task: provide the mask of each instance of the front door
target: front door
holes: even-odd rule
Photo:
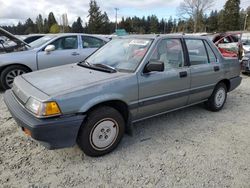
[[[184,58],[183,47],[181,39],[164,39],[160,41],[151,58],[151,60],[155,60],[164,62],[164,66],[165,68],[164,72],[153,72],[145,74],[138,75],[139,87],[139,103],[138,118],[140,119],[146,117],[155,115],[180,107],[187,105],[188,98],[189,94],[190,84],[190,70],[185,64]]]
[[[43,69],[51,67],[74,63],[78,62],[82,60],[80,54],[80,52],[78,46],[78,38],[75,34],[75,36],[68,36],[62,37],[54,41],[49,45],[55,45],[55,50],[48,53],[47,53],[43,50],[38,52],[37,58],[38,64],[38,69]]]

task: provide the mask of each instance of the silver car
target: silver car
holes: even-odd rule
[[[5,92],[4,100],[11,113],[24,132],[40,142],[48,148],[53,149],[73,146],[77,142],[80,147],[87,155],[94,156],[103,155],[113,150],[121,140],[125,130],[130,130],[130,124],[158,115],[200,103],[204,102],[207,108],[212,111],[218,111],[222,109],[227,99],[227,93],[239,86],[241,82],[240,71],[240,64],[237,58],[224,58],[213,43],[206,38],[193,36],[191,37],[179,35],[147,36],[135,36],[119,37],[114,39],[93,54],[83,62],[71,65],[57,67],[22,75],[16,78],[12,89]]]
[[[15,52],[10,53],[0,54],[0,87],[2,86],[3,89],[7,89],[12,87],[13,81],[16,76],[29,72],[43,69],[51,67],[74,63],[82,61],[96,50],[101,47],[109,41],[109,39],[102,37],[84,34],[66,33],[68,34],[63,34],[47,35],[31,43],[25,47],[26,50]]]

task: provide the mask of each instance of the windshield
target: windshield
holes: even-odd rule
[[[137,67],[140,63],[144,56],[147,52],[153,40],[149,39],[145,39],[125,38],[116,38],[118,39],[114,39],[108,43],[102,48],[95,53],[86,60],[87,63],[92,66],[100,65],[108,67],[111,67],[116,70],[121,71],[134,72]]]
[[[36,40],[33,42],[32,42],[29,44],[30,48],[30,49],[34,49],[37,48],[46,43],[55,37],[57,37],[55,35],[51,35],[49,36],[45,36],[41,38]]]

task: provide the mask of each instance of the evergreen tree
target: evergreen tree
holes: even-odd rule
[[[31,34],[36,32],[35,29],[35,25],[33,21],[29,18],[28,18],[25,23],[25,29],[26,27],[24,34]]]
[[[80,17],[78,17],[76,23],[75,21],[72,25],[72,29],[70,30],[74,33],[83,33],[84,31],[84,29],[82,25],[82,21]]]
[[[149,33],[158,33],[158,22],[159,24],[158,18],[154,15],[153,14],[150,18],[150,23],[149,21],[150,25],[150,28]]]
[[[49,33],[49,28],[48,21],[45,17],[44,22],[44,33]]]
[[[54,16],[53,12],[50,12],[48,16],[48,28],[50,29],[52,25],[57,24],[57,22]]]
[[[219,18],[217,10],[213,11],[211,11],[210,15],[207,19],[207,32],[214,32],[218,31],[218,20]]]
[[[91,0],[89,4],[90,7],[88,12],[89,12],[88,18],[89,16],[88,28],[88,32],[91,33],[95,34],[100,33],[101,33],[101,31],[103,24],[102,22],[103,16],[100,10],[100,8],[97,4],[95,0]]]
[[[41,14],[40,13],[36,19],[36,26],[39,34],[40,33],[44,33],[44,26],[43,19]]]
[[[224,8],[223,22],[224,24],[224,30],[231,31],[239,30],[240,28],[240,0],[228,0],[225,5]]]

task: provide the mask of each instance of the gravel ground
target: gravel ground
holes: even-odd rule
[[[217,113],[210,112],[204,109],[203,105],[199,105],[147,120],[136,124],[133,137],[126,135],[115,151],[103,157],[93,158],[84,155],[77,146],[72,148],[50,151],[24,135],[16,125],[15,121],[11,117],[5,106],[1,92],[0,97],[0,187],[37,187],[41,188],[54,187],[199,187],[245,187],[250,188],[250,114],[250,77],[244,76],[241,86],[228,95],[228,100],[223,110]]]

